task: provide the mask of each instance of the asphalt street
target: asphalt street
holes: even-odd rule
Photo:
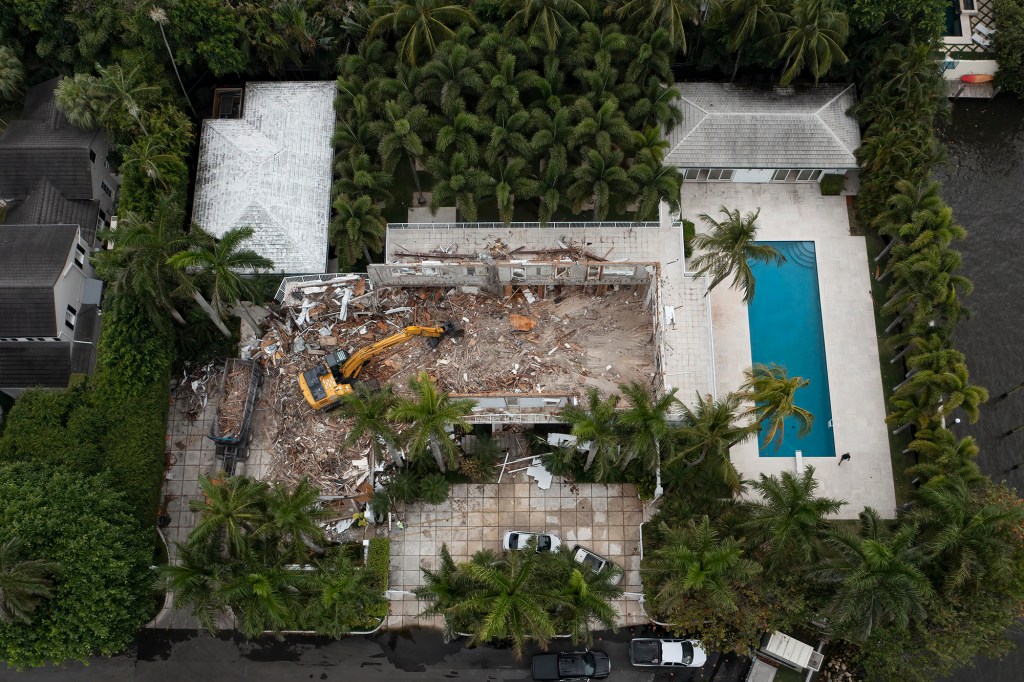
[[[518,662],[508,649],[489,647],[466,648],[461,641],[445,643],[437,630],[411,629],[398,632],[386,632],[370,637],[352,637],[339,640],[291,636],[280,642],[270,638],[252,641],[226,635],[214,637],[204,633],[180,631],[148,631],[141,634],[133,651],[113,658],[95,658],[86,666],[77,663],[18,672],[0,666],[0,679],[21,682],[77,681],[94,682],[157,682],[243,680],[255,682],[307,682],[311,680],[358,682],[401,682],[530,680],[530,651]],[[648,635],[643,628],[626,628],[614,634],[599,634],[592,648],[606,651],[612,660],[612,682],[739,682],[750,662],[745,658],[710,656],[705,668],[659,674],[630,667],[628,660],[628,642],[631,637]],[[550,650],[571,650],[569,643],[555,642]]]

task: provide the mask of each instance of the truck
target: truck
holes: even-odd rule
[[[255,361],[229,358],[226,362],[221,384],[221,398],[208,436],[216,445],[216,455],[222,460],[224,471],[230,475],[234,473],[234,467],[237,462],[246,458],[248,444],[250,439],[249,428],[254,406],[258,399],[263,378],[258,365]]]
[[[363,369],[370,360],[390,348],[419,336],[426,337],[430,348],[436,347],[446,336],[459,337],[463,332],[448,321],[441,326],[408,326],[398,333],[359,349],[350,356],[342,349],[326,355],[322,363],[301,373],[299,377],[300,388],[307,402],[315,410],[332,410],[339,406],[343,398],[353,392],[353,387]]]

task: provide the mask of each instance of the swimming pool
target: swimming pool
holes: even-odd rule
[[[815,415],[811,434],[798,438],[798,425],[791,419],[786,420],[784,438],[780,448],[776,450],[774,444],[759,448],[761,456],[793,456],[798,448],[805,457],[835,457],[836,451],[830,423],[832,416],[827,374],[814,241],[770,241],[760,243],[772,245],[787,258],[782,265],[751,263],[756,284],[754,299],[748,307],[752,362],[766,364],[776,363],[786,369],[790,377],[799,376],[810,381],[809,385],[797,390],[795,402]],[[764,442],[764,429],[759,438],[759,444]]]

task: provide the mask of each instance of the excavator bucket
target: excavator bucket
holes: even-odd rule
[[[442,326],[444,332],[441,336],[428,338],[427,341],[428,347],[432,349],[437,347],[443,339],[447,337],[456,338],[462,338],[465,333],[464,329],[456,327],[453,322],[447,321]]]

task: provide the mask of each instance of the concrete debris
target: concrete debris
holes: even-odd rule
[[[235,436],[241,432],[242,425],[252,372],[249,366],[237,363],[234,370],[224,378],[223,394],[218,407],[218,434]]]
[[[518,331],[532,331],[537,325],[537,321],[530,317],[517,314],[510,314],[509,320],[514,329]]]
[[[209,401],[211,391],[215,392],[219,376],[219,369],[213,361],[202,365],[196,365],[186,364],[183,374],[174,391],[175,400],[184,403],[184,413],[190,422],[194,423],[202,414]]]

